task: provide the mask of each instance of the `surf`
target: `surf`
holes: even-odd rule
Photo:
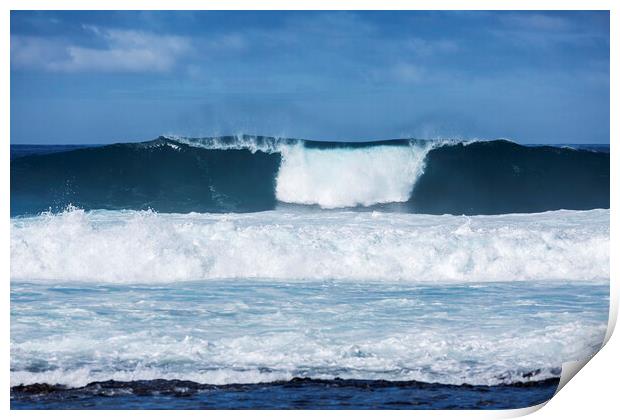
[[[289,204],[330,209],[375,210],[432,214],[477,214],[528,213],[562,209],[583,210],[609,207],[609,153],[563,147],[539,146],[524,146],[504,140],[471,142],[400,139],[370,142],[319,142],[286,138],[238,136],[202,138],[162,137],[145,143],[124,143],[15,157],[11,162],[11,216],[34,215],[48,210],[61,211],[70,204],[84,209],[131,210],[152,210],[171,213],[207,212],[215,213],[268,211]]]
[[[166,214],[149,211],[88,211],[72,208],[60,214],[47,213],[36,217],[11,219],[11,278],[15,280],[51,282],[60,281],[124,283],[161,283],[197,280],[210,281],[220,279],[279,279],[283,281],[328,279],[344,281],[430,283],[445,282],[467,283],[479,281],[568,280],[604,281],[609,278],[609,210],[561,211],[522,215],[479,216],[422,215],[418,214],[344,211],[312,212],[283,210],[238,214]]]

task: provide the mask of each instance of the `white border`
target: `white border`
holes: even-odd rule
[[[478,0],[466,2],[462,0],[422,1],[382,0],[381,2],[364,0],[357,1],[347,0],[299,0],[294,2],[279,0],[264,0],[255,2],[239,0],[199,2],[190,0],[167,1],[163,0],[94,0],[87,3],[73,0],[58,0],[53,2],[42,0],[4,0],[2,4],[2,13],[0,19],[2,62],[0,69],[0,91],[2,95],[0,110],[0,128],[4,143],[0,150],[0,161],[2,165],[0,172],[0,228],[2,233],[0,269],[4,283],[2,291],[5,304],[1,323],[4,340],[0,351],[4,362],[0,386],[3,410],[9,411],[10,324],[9,307],[10,303],[9,188],[10,91],[9,70],[10,46],[10,10],[55,10],[85,9],[110,10],[190,10],[201,9],[224,10],[276,10],[280,9],[301,10],[321,9],[326,10],[403,10],[407,9],[428,10],[610,10],[611,28],[611,102],[610,106],[611,124],[611,139],[619,135],[617,122],[613,117],[618,115],[618,92],[617,75],[620,70],[618,44],[620,23],[618,2],[611,1],[545,0]],[[368,418],[382,416],[428,418],[503,418],[520,416],[536,411],[534,419],[594,416],[594,418],[609,418],[618,413],[616,381],[619,377],[619,364],[615,354],[620,354],[620,345],[617,337],[611,337],[608,343],[579,374],[546,405],[519,410],[482,411],[356,411],[352,414],[359,418]],[[48,411],[41,412],[14,411],[7,414],[16,418],[26,418],[42,416],[59,419],[88,417],[105,419],[111,416],[110,412]],[[163,418],[173,415],[188,418],[204,417],[205,412],[145,411],[116,411],[111,415],[132,418]],[[617,260],[611,258],[611,297],[609,338],[616,320],[618,309]],[[252,417],[266,419],[296,417],[314,418],[318,413],[311,411],[252,411]],[[618,208],[619,195],[617,190],[619,170],[618,154],[613,144],[611,158],[611,209]],[[611,255],[618,255],[618,219],[614,209],[611,213]],[[208,413],[210,417],[231,418],[251,414],[247,412],[217,411]],[[324,411],[319,414],[331,418],[352,412]]]

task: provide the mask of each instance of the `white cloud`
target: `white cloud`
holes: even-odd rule
[[[66,52],[61,44],[44,38],[21,36],[11,36],[11,66],[20,68],[37,67],[42,67],[55,60],[59,60]]]
[[[147,32],[126,30],[108,29],[90,26],[83,27],[94,34],[96,38],[104,44],[103,48],[88,47],[65,43],[61,40],[52,40],[40,37],[29,37],[13,36],[11,40],[11,65],[18,67],[43,68],[48,70],[69,72],[78,71],[137,72],[162,72],[172,70],[179,58],[186,54],[192,49],[188,39],[180,36],[162,35]]]

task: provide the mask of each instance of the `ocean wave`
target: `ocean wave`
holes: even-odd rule
[[[23,343],[11,342],[12,358],[10,380],[12,386],[42,383],[81,387],[95,381],[180,380],[215,385],[285,381],[298,377],[318,379],[352,379],[425,382],[455,385],[496,385],[533,382],[558,377],[563,362],[587,357],[597,350],[605,333],[605,326],[578,322],[562,326],[534,328],[515,337],[512,333],[459,333],[455,331],[425,329],[392,334],[388,337],[368,337],[362,342],[356,344],[310,336],[304,331],[275,333],[206,340],[194,337],[176,339],[169,334],[159,336],[143,331],[130,332],[112,337],[62,337],[33,338]],[[48,359],[63,367],[43,367]]]
[[[69,208],[65,213],[11,219],[11,278],[16,280],[145,283],[241,278],[294,279],[327,279],[364,281],[453,282],[538,280],[605,280],[609,278],[609,210],[563,211],[521,215],[481,216],[442,216],[339,211],[323,212],[275,211],[240,214],[159,214],[149,211],[87,211]]]
[[[172,135],[161,136],[158,140],[177,142],[192,147],[210,150],[247,150],[253,153],[259,152],[268,153],[279,153],[291,146],[303,145],[306,141],[298,139],[245,135],[241,134],[234,136],[211,137],[199,138],[191,138],[182,136]]]
[[[211,385],[247,384],[268,383],[293,380],[299,378],[330,381],[335,379],[377,381],[435,383],[446,385],[494,386],[533,383],[560,377],[561,367],[547,368],[538,368],[531,371],[512,370],[496,374],[488,372],[486,377],[468,377],[461,380],[445,375],[442,382],[437,382],[437,377],[430,374],[421,374],[400,368],[394,372],[349,371],[340,367],[336,374],[318,373],[307,376],[295,376],[309,373],[307,368],[295,371],[278,370],[274,371],[268,368],[254,369],[237,369],[227,368],[190,372],[178,372],[155,368],[141,368],[134,370],[121,370],[103,371],[99,368],[62,369],[38,372],[11,371],[11,387],[38,384],[58,385],[73,388],[80,388],[96,382],[113,381],[125,382],[162,380],[167,381],[190,381],[196,384]],[[426,382],[411,378],[424,378],[432,382]]]
[[[323,142],[265,137],[240,136],[197,139],[161,137],[151,142],[119,144],[14,158],[11,163],[11,215],[36,214],[49,209],[60,211],[70,203],[85,209],[134,210],[153,209],[162,212],[248,212],[272,210],[284,203],[318,206],[324,208],[380,207],[384,210],[413,213],[442,214],[495,214],[566,209],[581,210],[609,207],[609,154],[556,147],[525,147],[506,141],[427,141],[406,139],[369,142]]]
[[[353,148],[340,150],[336,153],[331,149],[317,149],[295,146],[282,151],[282,161],[276,179],[276,197],[280,202],[311,205],[317,205],[323,208],[337,208],[374,205],[384,203],[403,203],[408,201],[412,190],[417,180],[424,171],[425,157],[431,146],[427,144],[403,147],[379,146],[368,148]]]

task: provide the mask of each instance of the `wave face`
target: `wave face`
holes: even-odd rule
[[[265,137],[242,136],[198,139],[160,137],[152,142],[121,144],[44,154],[17,157],[11,161],[11,215],[36,214],[49,209],[61,210],[70,204],[86,209],[133,210],[151,209],[162,212],[247,212],[272,210],[285,203],[319,206],[323,208],[370,207],[406,212],[437,214],[492,214],[570,209],[580,210],[609,207],[609,153],[550,147],[528,147],[505,141],[476,142],[472,143],[395,140],[360,143],[319,142]]]
[[[425,174],[416,184],[409,202],[414,211],[435,214],[445,213],[468,214],[493,214],[544,211],[559,209],[576,209],[609,208],[609,154],[605,153],[545,146],[541,147],[526,147],[502,140],[489,142],[462,143],[441,147],[428,152]]]
[[[164,212],[187,212],[194,211],[231,212],[258,211],[275,207],[274,179],[280,164],[280,155],[260,152],[254,153],[246,149],[209,149],[189,146],[170,140],[161,138],[152,142],[129,144],[118,144],[14,159],[11,163],[11,210],[13,214],[36,213],[50,208],[57,209],[73,204],[86,209],[152,209]]]
[[[12,218],[11,223],[11,278],[15,280],[52,282],[61,281],[129,283],[161,283],[178,281],[247,278],[293,280],[340,280],[394,282],[459,282],[541,280],[605,280],[609,278],[609,210],[562,211],[523,215],[471,216],[430,215],[340,211],[322,212],[275,211],[243,214],[160,214],[148,211],[98,211],[71,210],[58,214],[47,214],[30,218]]]

